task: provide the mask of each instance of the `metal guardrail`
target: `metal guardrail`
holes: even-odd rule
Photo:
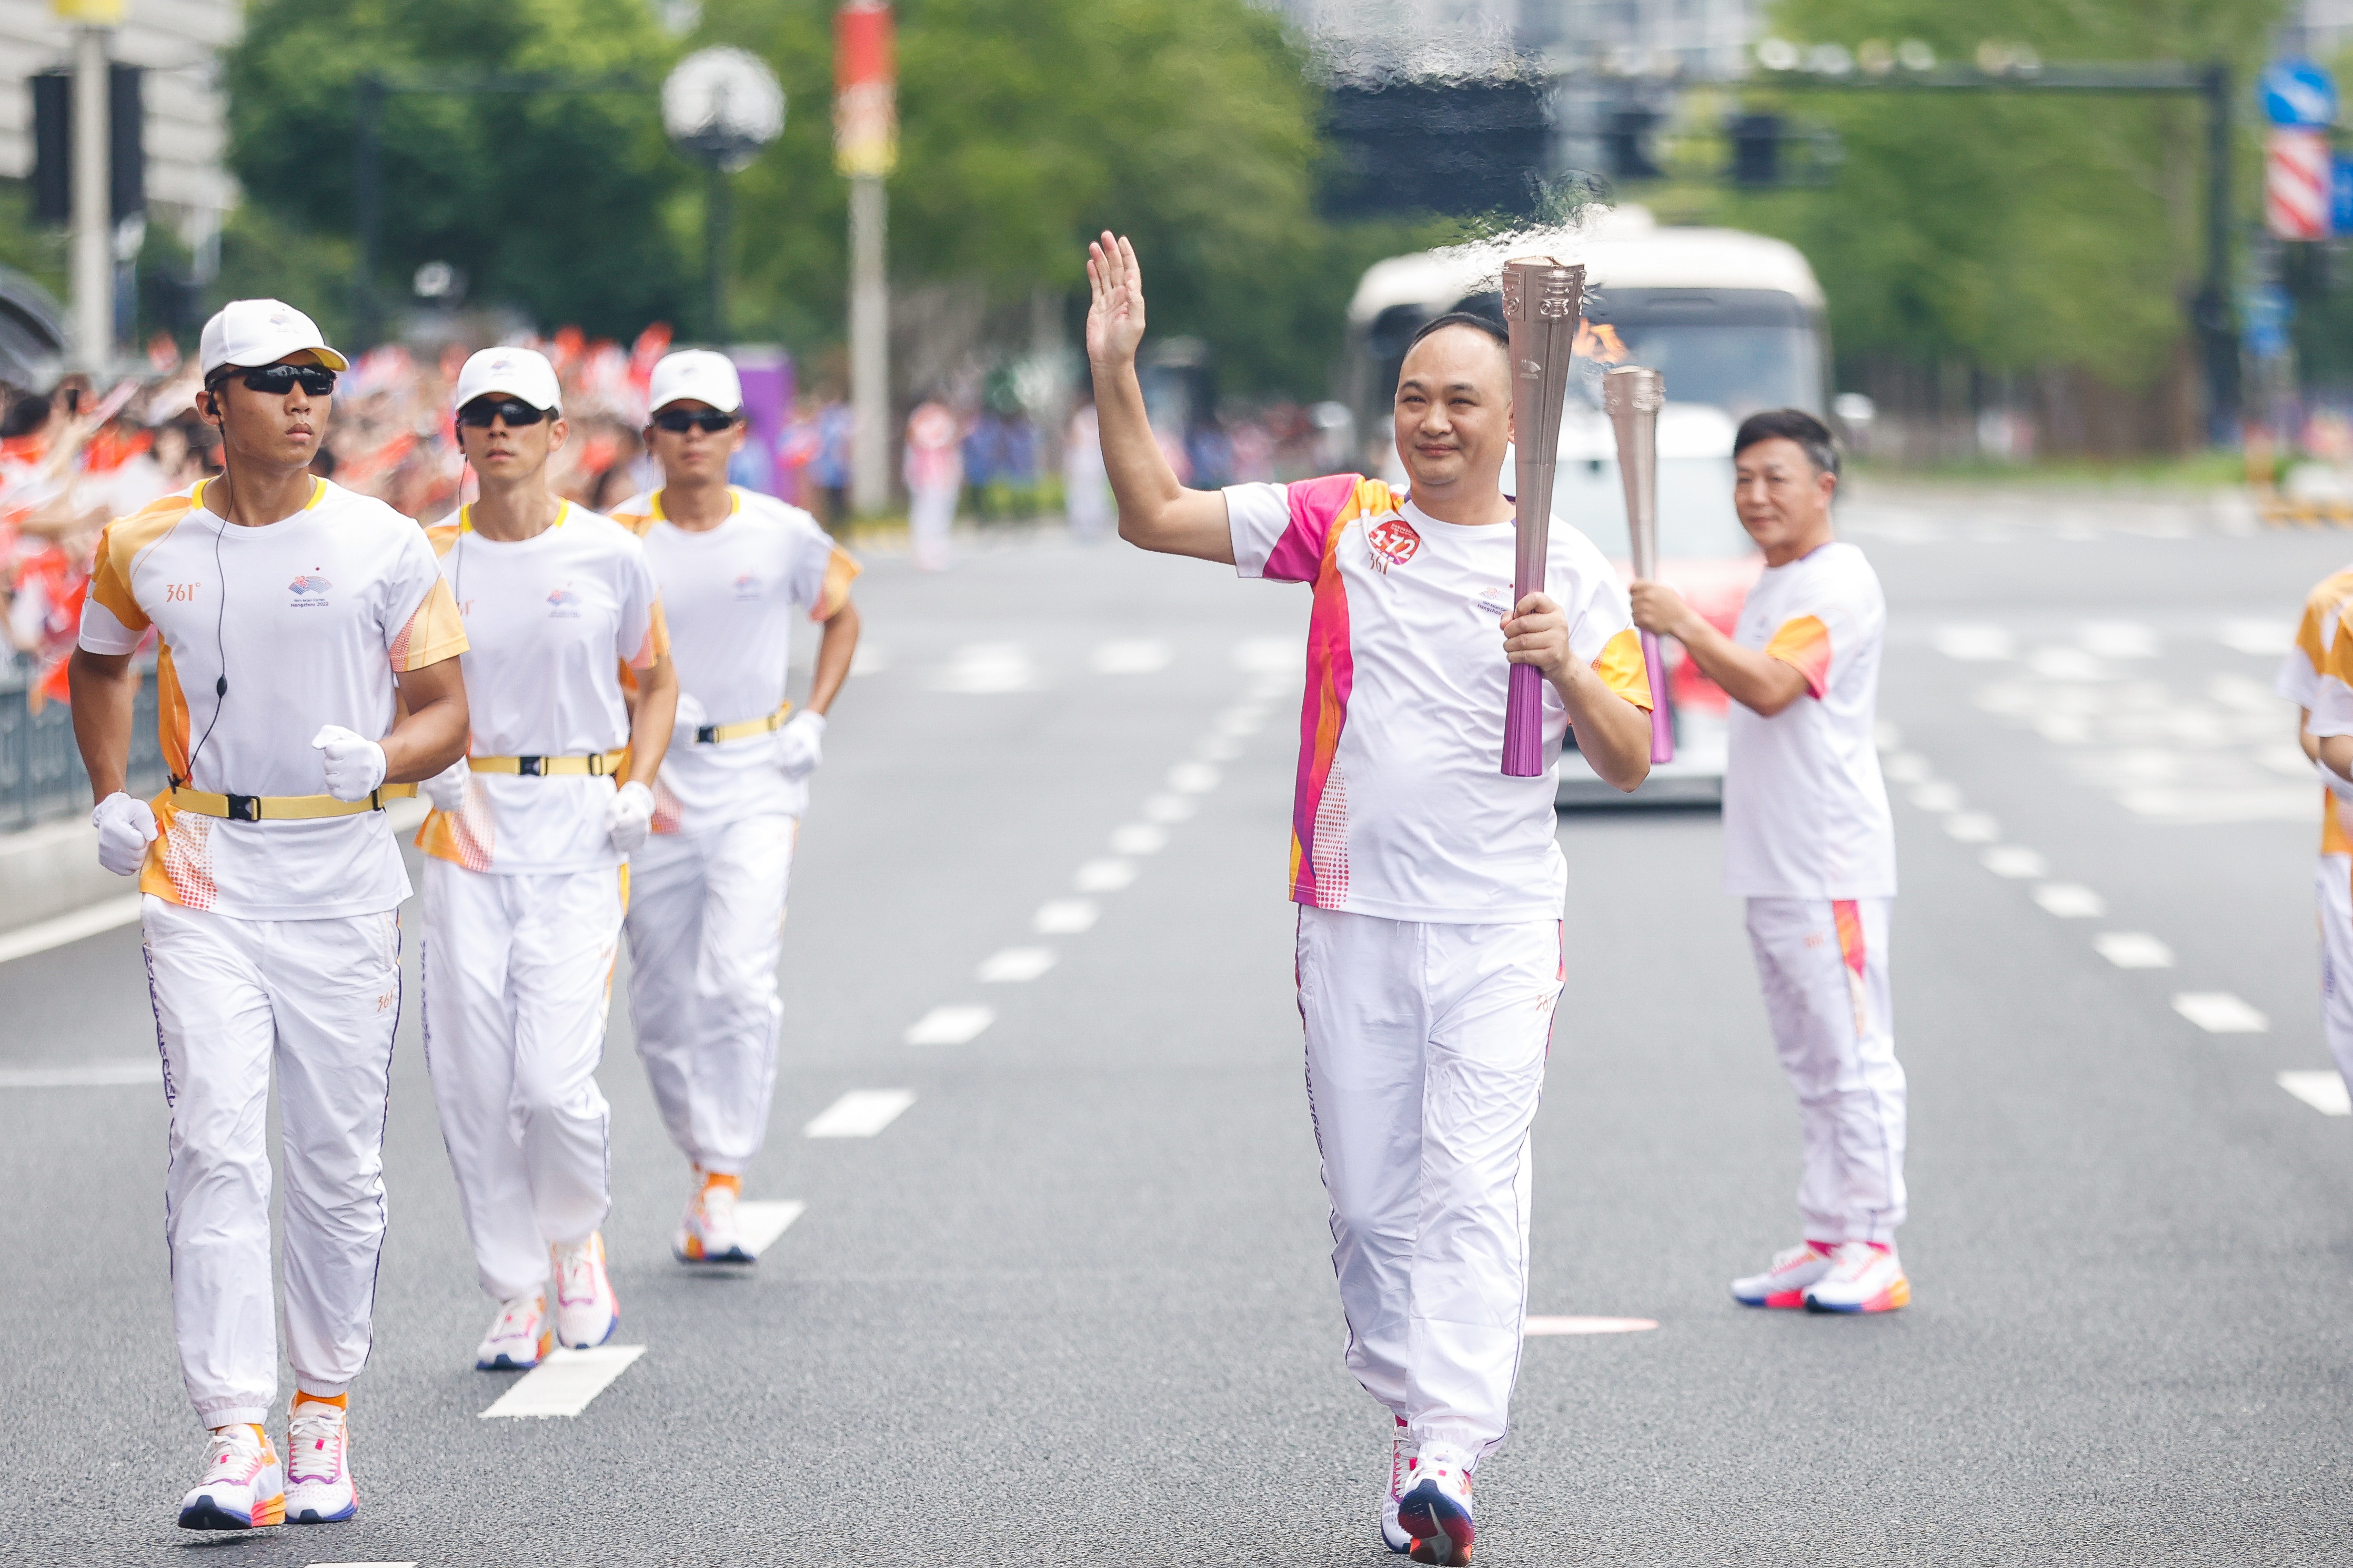
[[[35,712],[28,698],[36,679],[23,660],[0,662],[0,832],[19,830],[49,820],[83,815],[90,809],[89,783],[73,736],[70,710],[66,704],[50,700]],[[152,666],[143,668],[135,704],[129,784],[132,793],[145,797],[160,791],[169,781],[157,738],[155,675]]]

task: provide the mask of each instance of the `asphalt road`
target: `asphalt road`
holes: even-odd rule
[[[755,1270],[690,1276],[666,1252],[686,1173],[660,1132],[617,1005],[602,1079],[615,1110],[613,1269],[636,1362],[574,1418],[481,1419],[509,1380],[470,1369],[490,1305],[476,1291],[410,1013],[396,1068],[376,1350],[353,1400],[359,1520],[226,1539],[177,1531],[173,1510],[204,1457],[172,1355],[160,1216],[165,1112],[153,1087],[0,1087],[0,1444],[13,1496],[0,1560],[14,1563],[842,1563],[1373,1564],[1383,1417],[1346,1376],[1302,1080],[1282,876],[1303,595],[1196,564],[1043,540],[973,552],[940,578],[882,556],[860,583],[870,654],[837,710],[802,845],[786,951],[786,1068],[750,1196],[808,1205]],[[2353,536],[2229,533],[2203,507],[1863,492],[1845,518],[1885,579],[1894,613],[1883,696],[1904,878],[1893,947],[1898,1047],[1912,1079],[1911,1309],[1868,1321],[1739,1310],[1723,1283],[1794,1237],[1795,1119],[1765,1036],[1737,906],[1718,894],[1712,813],[1568,816],[1570,973],[1538,1135],[1534,1312],[1655,1319],[1655,1331],[1530,1341],[1509,1444],[1482,1470],[1481,1563],[2276,1563],[2343,1560],[2353,1343],[2353,1127],[2281,1089],[2279,1073],[2322,1068],[2309,894],[2317,790],[2279,753],[2290,720],[2262,690],[2306,584],[2353,555]],[[0,1070],[141,1061],[153,1047],[133,928],[0,964]],[[905,1090],[913,1103],[871,1137],[810,1139],[802,1127],[853,1090]],[[992,1010],[964,1044],[906,1042],[935,1007]],[[1034,979],[981,981],[984,960],[1022,947],[1055,955]]]

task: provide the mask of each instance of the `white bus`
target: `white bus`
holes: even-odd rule
[[[1350,307],[1344,395],[1357,419],[1366,470],[1403,481],[1392,438],[1391,403],[1406,344],[1425,321],[1454,309],[1500,315],[1499,270],[1507,255],[1547,253],[1587,267],[1587,327],[1564,420],[1553,508],[1625,569],[1630,550],[1613,434],[1599,408],[1599,375],[1609,363],[1636,363],[1662,372],[1669,401],[1659,422],[1661,575],[1727,632],[1762,564],[1732,509],[1731,446],[1738,420],[1757,410],[1793,405],[1823,416],[1829,404],[1829,357],[1822,291],[1803,257],[1787,243],[1735,230],[1658,226],[1644,208],[1619,207],[1587,227],[1390,258],[1366,270]],[[1678,759],[1656,769],[1631,800],[1662,804],[1720,800],[1725,697],[1673,647],[1668,651]],[[1562,759],[1560,797],[1565,805],[1624,800],[1570,752]]]

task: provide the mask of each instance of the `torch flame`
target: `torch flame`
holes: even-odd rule
[[[1591,323],[1581,316],[1573,348],[1574,355],[1605,364],[1617,364],[1626,360],[1630,354],[1610,323]]]

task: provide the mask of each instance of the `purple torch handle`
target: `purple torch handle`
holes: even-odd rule
[[[1674,754],[1672,715],[1670,711],[1663,660],[1656,635],[1644,630],[1640,636],[1653,706],[1651,714],[1651,742],[1650,759],[1653,764],[1672,762]]]
[[[1535,777],[1543,773],[1543,676],[1534,665],[1515,664],[1509,670],[1502,773],[1511,777]]]

